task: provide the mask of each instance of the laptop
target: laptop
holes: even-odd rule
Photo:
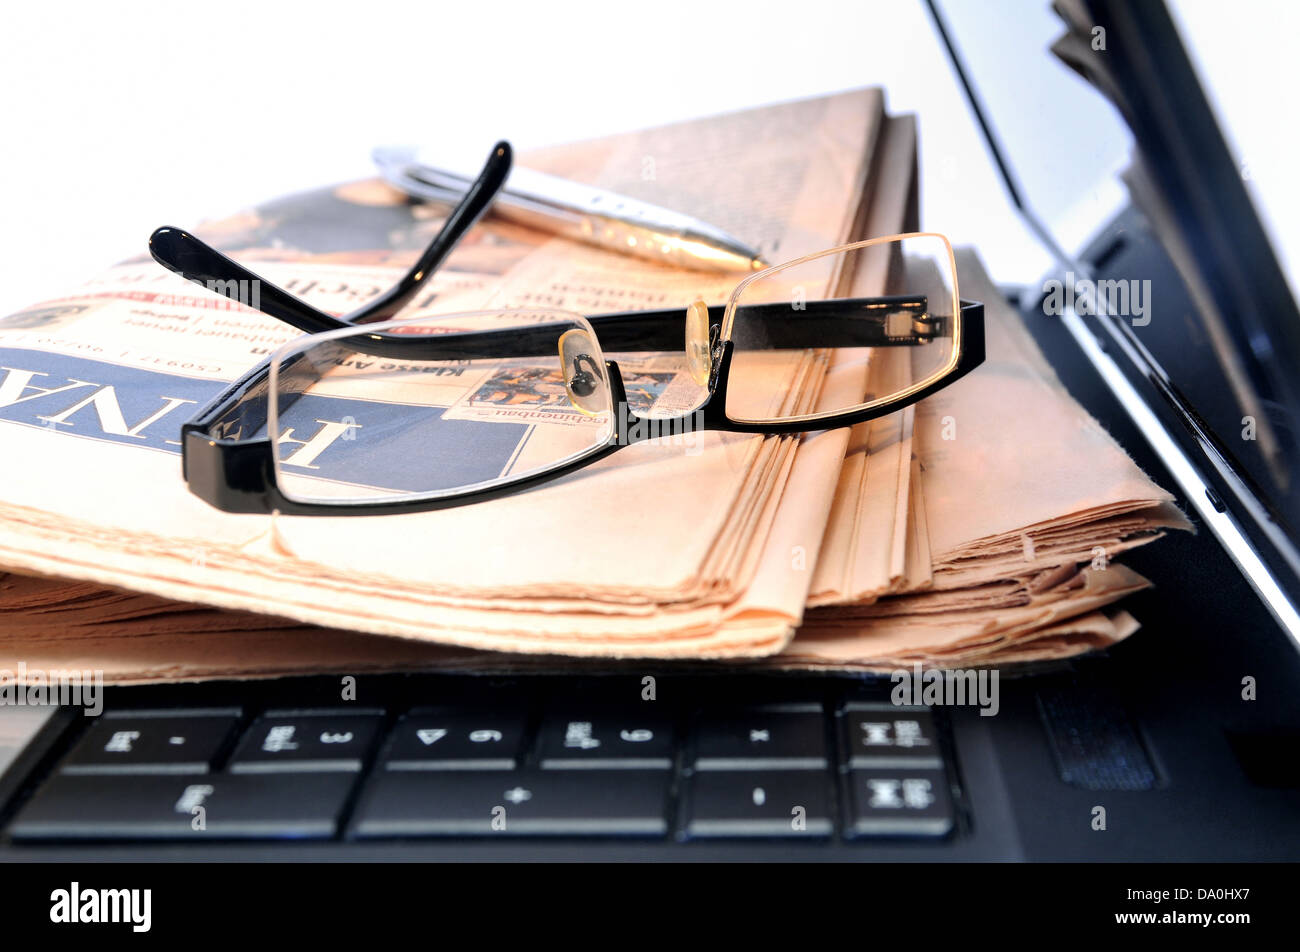
[[[430,860],[861,861],[1300,860],[1300,565],[1293,528],[1300,522],[1299,382],[1300,324],[1289,282],[1164,6],[1078,0],[1071,15],[1103,28],[1108,82],[1121,92],[1130,125],[1049,51],[1065,27],[1051,16],[1006,31],[993,51],[977,6],[932,0],[933,21],[1014,203],[1053,271],[1005,287],[1064,383],[1153,479],[1172,490],[1199,532],[1174,535],[1125,557],[1156,586],[1125,603],[1144,627],[1108,652],[1002,675],[997,716],[981,716],[980,708],[891,704],[889,679],[870,676],[788,676],[663,668],[628,673],[484,677],[419,673],[359,678],[356,702],[341,707],[334,677],[110,688],[97,719],[72,709],[0,709],[0,858],[11,861]],[[1085,161],[1043,163],[1045,137],[1068,149],[1057,129],[1024,136],[1024,90],[1052,98],[1060,116],[1099,116]],[[1045,306],[1050,282],[1152,282],[1144,310]],[[1142,156],[1142,204],[1118,180],[1134,154]],[[651,676],[656,704],[642,701]]]

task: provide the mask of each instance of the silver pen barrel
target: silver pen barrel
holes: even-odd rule
[[[575,240],[679,268],[713,271],[749,272],[766,266],[758,252],[733,236],[689,216],[642,201],[532,170],[515,167],[489,212],[505,219]],[[455,203],[466,192],[473,176],[418,163],[408,150],[375,150],[374,159],[386,181],[415,197],[442,203]]]

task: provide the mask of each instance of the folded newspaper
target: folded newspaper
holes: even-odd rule
[[[989,663],[1067,655],[1118,641],[1137,627],[1113,602],[1148,583],[1109,558],[1186,523],[1170,501],[1066,394],[972,259],[962,261],[962,295],[987,303],[990,359],[984,368],[916,409],[859,427],[795,436],[696,434],[642,443],[550,487],[464,508],[394,517],[340,518],[233,515],[213,510],[189,493],[179,475],[179,428],[193,410],[295,333],[257,312],[191,286],[142,256],[67,294],[0,321],[0,568],[0,669],[96,668],[112,681],[553,664],[558,658],[732,660],[787,667],[877,668],[902,663]],[[879,91],[859,90],[533,153],[520,162],[693,213],[743,237],[778,262],[852,240],[916,227],[916,135],[911,119],[886,116]],[[338,313],[356,308],[391,284],[440,225],[445,208],[413,203],[378,181],[291,196],[195,231],[317,307]],[[490,220],[475,228],[404,316],[421,317],[491,306],[559,306],[583,313],[723,301],[735,280],[670,269]],[[493,432],[475,465],[498,466],[518,446],[527,380],[450,391],[447,413]],[[641,398],[667,408],[681,361],[670,354],[636,368]],[[347,432],[326,426],[296,435],[287,451],[307,458]],[[789,400],[814,408],[824,382],[803,371],[789,386]]]

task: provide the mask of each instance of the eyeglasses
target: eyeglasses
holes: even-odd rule
[[[249,286],[258,288],[254,307],[307,333],[284,346],[217,397],[182,428],[183,468],[190,490],[220,510],[244,513],[370,515],[438,509],[483,501],[546,484],[635,443],[666,436],[688,440],[705,431],[781,434],[850,426],[898,411],[951,384],[984,361],[983,306],[959,299],[952,247],[941,234],[917,233],[856,242],[753,273],[739,282],[724,305],[586,315],[551,309],[499,309],[393,321],[488,206],[510,172],[511,147],[497,144],[480,175],[417,262],[397,284],[365,307],[335,318],[266,281],[183,230],[160,227],[149,239],[154,260],[188,279],[245,304]],[[853,286],[888,288],[889,296],[852,297]]]

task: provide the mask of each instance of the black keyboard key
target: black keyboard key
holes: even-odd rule
[[[697,773],[690,779],[684,805],[684,829],[690,838],[725,837],[827,837],[833,832],[828,776],[820,771],[761,772],[705,771]]]
[[[378,771],[370,779],[353,824],[353,834],[362,837],[404,837],[454,835],[486,836],[589,835],[661,836],[666,833],[665,805],[670,774],[665,771],[618,770],[596,777],[584,772],[568,771],[475,772],[467,771]]]
[[[209,771],[215,758],[231,734],[237,722],[237,711],[160,710],[155,712],[131,712],[124,715],[106,714],[95,722],[61,764],[61,771],[68,774],[200,774]]]
[[[269,712],[258,719],[249,729],[233,755],[229,769],[235,773],[301,772],[337,771],[344,772],[359,771],[379,729],[382,716],[377,712],[354,712],[349,710],[336,712],[308,711]]]
[[[675,749],[671,724],[662,718],[638,714],[602,713],[592,715],[548,716],[541,726],[538,743],[541,766],[545,769],[670,769]]]
[[[822,769],[828,766],[824,722],[820,704],[792,704],[755,708],[734,712],[704,714],[695,733],[694,764],[695,770]]]
[[[391,770],[457,769],[510,770],[515,768],[524,736],[525,716],[521,713],[477,713],[461,711],[423,709],[414,711],[401,719],[392,731],[390,745],[384,758],[384,766]]]
[[[904,768],[900,769],[852,769],[846,775],[849,792],[846,831],[850,836],[894,836],[941,837],[949,833],[953,826],[953,809],[945,772],[941,770]]]
[[[900,707],[884,704],[851,703],[846,705],[842,719],[844,734],[844,749],[852,767],[875,768],[901,766],[941,768],[943,764],[942,755],[933,717],[927,709]]]
[[[336,834],[338,819],[356,776],[348,774],[279,775],[222,775],[201,777],[147,776],[55,776],[40,789],[9,829],[15,840],[80,840],[328,838]]]

